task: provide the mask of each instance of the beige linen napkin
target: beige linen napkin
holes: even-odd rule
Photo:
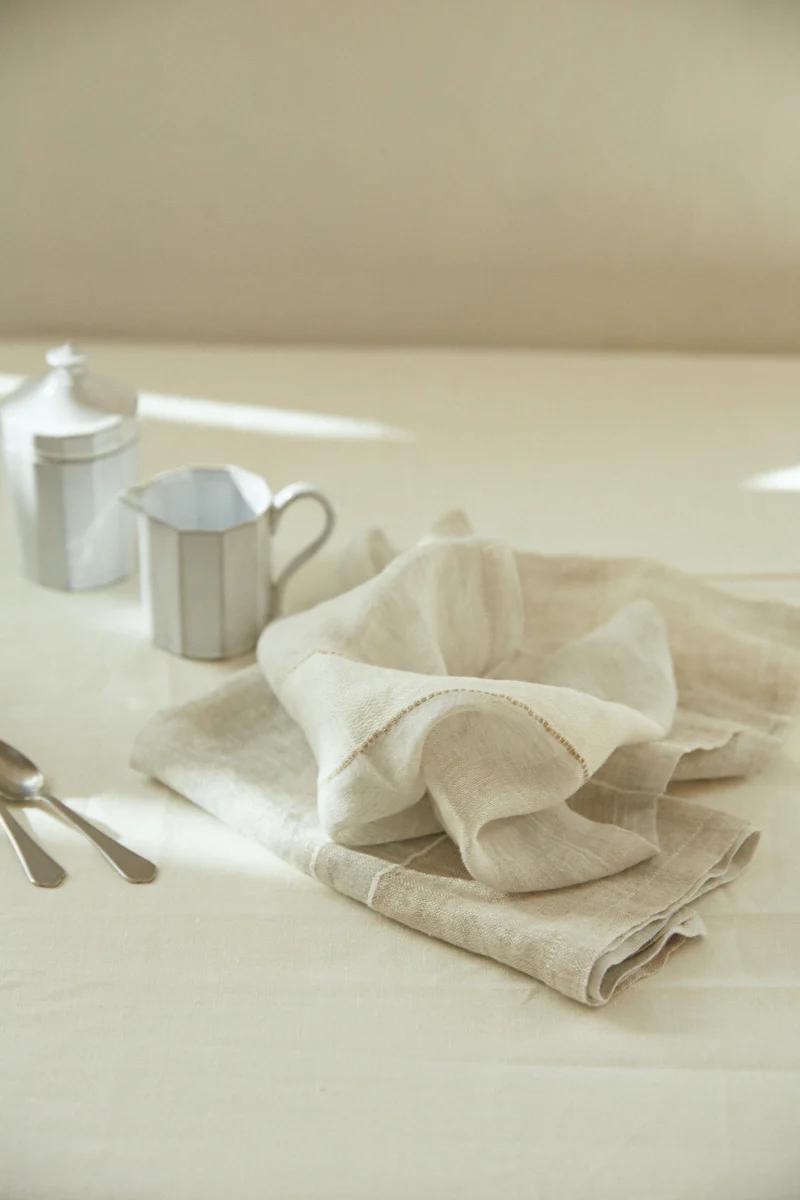
[[[756,832],[736,818],[662,794],[670,781],[745,774],[763,762],[794,703],[800,672],[800,613],[786,606],[744,602],[655,563],[516,554],[499,543],[476,539],[460,519],[441,528],[436,536],[395,559],[386,540],[373,534],[348,564],[350,591],[267,628],[259,646],[260,667],[242,673],[209,697],[154,719],[135,745],[133,762],[324,882],[405,924],[520,969],[586,1004],[603,1004],[617,988],[656,968],[678,942],[703,930],[689,903],[737,875],[755,848]]]

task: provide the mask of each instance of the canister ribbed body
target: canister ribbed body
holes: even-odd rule
[[[138,468],[137,444],[133,442],[116,451],[94,459],[60,462],[26,457],[8,450],[5,457],[7,482],[14,501],[23,573],[31,580],[46,587],[65,590],[81,590],[109,585],[131,574],[135,560],[134,516],[119,502],[119,494],[136,480]]]

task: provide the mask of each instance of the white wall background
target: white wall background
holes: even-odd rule
[[[0,0],[0,333],[264,341],[465,343],[800,351],[800,4],[787,0],[285,0]]]

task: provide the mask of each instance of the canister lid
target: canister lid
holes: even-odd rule
[[[137,393],[128,386],[89,374],[86,368],[86,355],[70,343],[48,351],[46,358],[51,370],[43,375],[27,380],[7,398],[0,408],[0,422],[7,450],[56,461],[90,459],[116,451],[136,438]]]

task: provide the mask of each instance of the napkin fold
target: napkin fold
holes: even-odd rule
[[[502,543],[475,538],[460,514],[442,523],[430,539],[397,556],[383,535],[372,533],[346,558],[346,592],[268,627],[258,646],[259,667],[241,673],[210,696],[154,718],[135,743],[133,764],[196,801],[323,882],[412,927],[513,966],[586,1004],[602,1004],[620,987],[657,968],[679,942],[703,931],[691,903],[711,888],[734,879],[753,853],[758,834],[738,818],[665,794],[670,782],[742,775],[758,768],[773,749],[795,703],[800,675],[800,612],[787,606],[743,601],[654,562],[518,554]]]

